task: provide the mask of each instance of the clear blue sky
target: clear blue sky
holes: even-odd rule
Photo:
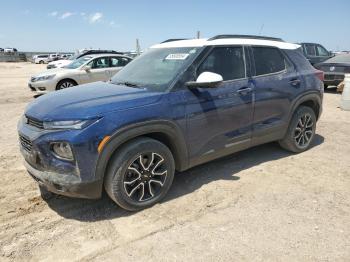
[[[227,33],[240,34],[259,34],[260,30],[262,35],[281,37],[287,41],[296,42],[307,41],[320,43],[330,50],[350,50],[350,0],[335,0],[331,1],[319,0],[247,0],[243,1],[215,0],[210,1],[200,0],[147,0],[130,0],[126,1],[110,0],[52,0],[48,1],[30,0],[9,0],[1,2],[0,11],[0,47],[15,47],[23,51],[72,51],[83,48],[93,48],[112,49],[125,51],[135,49],[135,39],[139,37],[141,48],[146,48],[153,44],[169,38],[189,38],[195,36],[197,29],[201,31],[202,37],[210,37],[217,34]]]

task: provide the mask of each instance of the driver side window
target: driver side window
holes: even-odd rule
[[[239,79],[245,78],[246,76],[245,64],[243,47],[218,47],[214,48],[204,61],[199,67],[197,71],[197,77],[204,72],[210,72],[220,74],[223,78],[224,81]]]

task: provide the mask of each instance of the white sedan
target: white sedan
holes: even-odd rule
[[[37,75],[32,76],[28,84],[29,88],[39,94],[43,94],[48,92],[71,87],[77,85],[99,81],[107,81],[133,59],[122,55],[100,54],[102,55],[86,55],[76,60],[62,68],[53,69],[45,71]]]

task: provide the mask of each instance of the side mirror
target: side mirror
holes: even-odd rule
[[[210,72],[202,72],[198,77],[196,81],[190,81],[185,83],[186,86],[190,88],[193,87],[211,88],[215,87],[220,83],[223,81],[222,75]]]
[[[89,72],[91,70],[91,66],[85,65],[87,66],[83,66],[82,69],[82,70],[86,70],[84,71]]]

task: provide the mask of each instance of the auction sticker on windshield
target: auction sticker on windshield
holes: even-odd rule
[[[190,55],[186,53],[177,53],[175,54],[170,54],[164,59],[169,60],[184,60]]]

